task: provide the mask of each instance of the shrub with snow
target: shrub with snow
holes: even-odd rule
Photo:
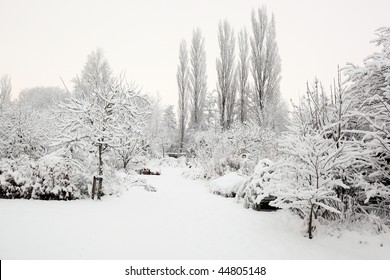
[[[235,197],[238,189],[247,179],[247,177],[236,172],[232,172],[225,175],[219,178],[210,181],[209,185],[210,187],[210,191],[215,194],[220,195],[227,197]]]
[[[160,166],[161,167],[185,167],[187,166],[186,161],[187,161],[186,157],[182,156],[178,158],[170,157],[166,157],[156,160],[156,165]]]
[[[206,131],[197,132],[194,137],[194,141],[192,149],[195,157],[203,168],[207,179],[222,176],[230,172],[234,172],[238,171],[243,174],[250,175],[253,171],[255,165],[259,158],[269,158],[273,159],[279,156],[277,148],[276,140],[279,134],[268,128],[262,127],[255,123],[248,122],[244,124],[235,124],[227,130],[223,130],[213,129]]]
[[[266,198],[274,195],[275,188],[271,182],[274,175],[275,167],[275,163],[269,159],[261,159],[258,163],[254,169],[253,175],[249,177],[249,179],[244,182],[237,191],[237,201],[243,202],[245,208],[250,208],[259,210],[261,207],[261,202]]]
[[[198,166],[194,165],[190,167],[182,172],[182,175],[183,177],[191,180],[206,179],[206,172],[202,166]]]
[[[6,198],[13,199],[17,198],[51,200],[70,200],[88,197],[87,179],[82,176],[71,162],[61,157],[48,155],[35,162],[25,160],[25,164],[20,164],[14,160],[2,160],[0,167],[0,198]]]
[[[122,170],[123,171],[118,171],[112,176],[107,178],[103,189],[104,195],[108,195],[119,196],[123,194],[123,192],[128,190],[134,187],[140,187],[149,192],[156,192],[157,190],[153,185],[148,184],[146,180],[137,175],[130,174]]]
[[[19,162],[8,159],[4,159],[0,161],[0,198],[30,198],[32,191],[32,186],[30,182],[25,175],[27,172],[29,167],[24,164],[19,164]]]

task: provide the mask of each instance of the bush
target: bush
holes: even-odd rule
[[[190,166],[190,167],[182,172],[182,176],[185,178],[192,180],[205,179],[207,178],[206,172],[202,166]]]
[[[278,134],[270,129],[261,127],[253,123],[247,123],[245,124],[234,124],[229,130],[223,131],[213,130],[198,132],[195,136],[192,150],[198,162],[203,168],[208,179],[222,176],[230,172],[238,172],[248,176],[253,173],[256,162],[261,158],[268,158],[275,159],[280,155],[277,151],[277,142]]]
[[[247,177],[242,175],[235,172],[233,172],[225,175],[219,178],[210,181],[210,191],[215,194],[227,197],[235,197],[238,189],[247,179]]]
[[[21,199],[62,200],[71,200],[88,197],[87,178],[83,176],[71,162],[61,157],[48,155],[35,162],[24,159],[22,164],[17,160],[2,160],[0,166],[0,198],[13,199]]]
[[[259,210],[265,207],[268,208],[268,203],[275,198],[274,193],[274,189],[271,180],[273,176],[275,169],[275,163],[268,159],[262,159],[256,166],[253,174],[248,180],[243,183],[237,191],[237,202],[243,202],[244,207]]]

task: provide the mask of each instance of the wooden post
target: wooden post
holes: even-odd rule
[[[95,195],[96,187],[96,178],[94,175],[93,179],[92,192],[91,196],[92,198],[93,201]]]
[[[102,177],[98,177],[97,180],[98,180],[97,195],[97,199],[100,200],[101,198],[102,183],[103,179]]]

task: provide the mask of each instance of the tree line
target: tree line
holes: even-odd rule
[[[236,35],[234,29],[226,19],[219,22],[218,31],[219,56],[216,60],[217,82],[216,86],[218,123],[221,128],[225,130],[229,129],[235,121],[242,123],[254,121],[261,126],[270,125],[274,127],[279,120],[273,112],[277,111],[282,102],[280,95],[281,63],[276,39],[275,22],[274,14],[270,19],[265,6],[256,10],[252,10],[251,20],[252,24],[251,37],[245,27]],[[176,76],[179,96],[178,111],[180,142],[182,148],[185,141],[186,129],[192,129],[196,131],[205,129],[205,112],[209,111],[207,100],[211,100],[214,90],[208,91],[207,84],[206,63],[205,40],[199,28],[193,30],[193,33],[189,52],[185,40],[181,41],[179,49],[179,62]],[[236,38],[238,43],[238,55],[236,51]]]

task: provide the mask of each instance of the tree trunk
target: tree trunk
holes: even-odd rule
[[[93,179],[92,192],[91,197],[93,201],[94,199],[94,198],[96,190],[96,178],[94,175]]]
[[[221,113],[221,117],[220,121],[221,125],[222,128],[225,129],[225,105],[226,104],[222,103]]]
[[[129,159],[123,159],[123,167],[125,171],[129,162]]]
[[[240,114],[240,119],[241,123],[244,123],[245,119],[244,114],[244,91],[242,91],[241,94],[241,99]]]
[[[312,233],[313,227],[312,229],[312,224],[314,205],[312,204],[311,206],[309,220],[308,225],[308,229],[309,239],[312,239],[313,237]]]
[[[98,146],[98,153],[99,161],[98,172],[99,176],[102,176],[103,174],[103,170],[102,155],[102,145],[101,142]]]
[[[103,176],[102,178],[103,172],[103,164],[102,159],[103,145],[104,144],[100,143],[98,145],[98,158],[99,162],[98,169],[98,176],[95,178],[94,176],[94,181],[96,180],[98,181],[96,187],[97,199],[100,199],[102,192],[102,186]]]
[[[102,191],[102,183],[103,179],[104,178],[100,177],[96,179],[98,179],[97,196],[98,201],[99,200],[101,199]]]

